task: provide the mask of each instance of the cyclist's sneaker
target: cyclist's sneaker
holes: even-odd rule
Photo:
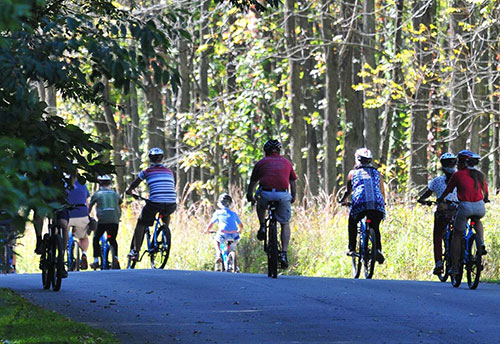
[[[355,252],[354,250],[348,250],[346,253],[347,256],[354,256]]]
[[[81,270],[87,270],[88,266],[87,256],[84,253],[81,258],[80,267]]]
[[[485,245],[482,245],[481,248],[481,254],[483,255],[487,255],[487,251]]]
[[[132,260],[133,260],[137,261],[138,259],[138,252],[133,249],[132,249],[128,255],[128,257]]]
[[[100,266],[98,262],[95,262],[90,264],[90,269],[91,267],[94,271],[98,269]]]
[[[120,266],[119,262],[117,258],[114,258],[112,262],[112,269],[121,269]]]
[[[259,241],[263,241],[265,239],[266,235],[266,231],[265,226],[261,226],[257,233],[257,238]]]
[[[279,255],[279,260],[281,264],[281,268],[283,269],[287,269],[289,265],[289,264],[287,256],[287,252],[285,251],[281,251]]]
[[[377,250],[376,260],[379,264],[383,264],[385,260],[385,258],[382,253],[381,250]]]
[[[439,274],[443,273],[443,268],[444,266],[442,261],[437,261],[434,268],[433,273],[435,275],[441,275]]]
[[[66,269],[67,268],[63,268],[62,274],[62,278],[66,278],[68,277],[68,273]]]

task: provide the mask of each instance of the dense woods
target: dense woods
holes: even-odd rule
[[[280,139],[298,174],[299,196],[331,195],[343,184],[347,171],[354,165],[354,150],[365,145],[372,151],[390,189],[397,194],[413,197],[436,172],[440,153],[468,148],[482,154],[481,167],[496,190],[500,188],[499,154],[500,92],[500,3],[496,1],[466,0],[442,1],[399,0],[360,0],[210,1],[97,1],[92,8],[81,1],[35,1],[37,8],[23,7],[24,1],[13,1],[11,7],[18,9],[19,20],[2,20],[2,64],[1,144],[9,146],[0,152],[0,159],[23,157],[17,153],[27,147],[46,147],[31,151],[30,160],[55,161],[53,156],[69,156],[91,181],[99,171],[106,171],[106,165],[92,163],[110,161],[115,167],[116,185],[120,193],[147,162],[146,153],[150,147],[160,147],[167,152],[167,164],[175,170],[180,200],[191,202],[215,195],[222,190],[245,187],[252,164],[262,156],[262,144],[271,137]],[[57,125],[62,131],[72,129],[73,137],[49,136],[37,141],[38,134],[18,125],[33,122]],[[25,108],[13,110],[9,98],[16,94],[16,85],[8,84],[14,74],[23,80]],[[45,165],[25,172],[35,176],[51,166]],[[20,141],[15,148],[6,143],[15,136]],[[33,187],[16,184],[21,191]],[[2,175],[13,174],[2,167]]]

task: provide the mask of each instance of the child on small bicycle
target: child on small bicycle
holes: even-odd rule
[[[240,238],[240,234],[243,228],[241,221],[236,213],[230,209],[232,203],[232,199],[230,195],[226,193],[222,193],[218,198],[217,205],[219,209],[215,211],[204,233],[209,233],[214,225],[218,222],[218,229],[214,237],[214,241],[216,252],[216,264],[220,264],[222,261],[222,254],[220,246],[220,242],[225,242],[229,240],[233,241],[232,247],[235,248]]]
[[[454,218],[458,202],[456,191],[456,189],[445,198],[444,202],[438,203],[434,216],[433,243],[435,266],[433,274],[438,275],[442,273],[444,265],[442,259],[443,255],[442,250],[443,235],[449,222]],[[421,195],[417,201],[422,204],[426,204],[426,199],[435,193],[437,198],[441,197],[451,177],[456,170],[457,157],[451,153],[445,153],[440,156],[441,169],[444,174],[433,179],[429,182],[428,187],[425,192]]]

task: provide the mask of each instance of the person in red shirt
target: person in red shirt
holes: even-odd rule
[[[468,150],[463,150],[458,153],[457,171],[452,175],[443,194],[438,198],[438,202],[442,202],[448,194],[452,192],[455,187],[457,188],[457,195],[459,203],[455,219],[451,249],[452,267],[450,271],[451,276],[458,274],[458,263],[461,247],[461,240],[466,226],[467,220],[471,217],[476,217],[476,231],[480,241],[482,250],[482,254],[486,254],[483,235],[483,227],[480,220],[485,214],[485,204],[488,200],[488,188],[485,176],[477,167],[480,157],[479,155]]]
[[[276,213],[276,219],[281,225],[281,236],[282,250],[280,253],[280,258],[281,268],[286,269],[288,265],[287,251],[291,233],[289,222],[291,217],[291,203],[295,202],[296,192],[296,181],[297,177],[290,161],[280,155],[281,144],[279,141],[271,139],[264,144],[265,157],[256,163],[253,169],[247,191],[247,200],[253,203],[257,200],[257,211],[260,227],[257,236],[258,240],[264,240],[266,236],[265,221],[266,210],[268,202],[273,201],[280,201]],[[258,182],[259,186],[254,197],[254,191]]]

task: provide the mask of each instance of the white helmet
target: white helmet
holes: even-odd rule
[[[355,151],[355,157],[358,162],[362,158],[368,159],[372,159],[373,157],[373,156],[370,150],[366,148],[361,148]]]
[[[106,174],[107,175],[99,175],[97,178],[98,181],[101,182],[105,182],[110,181],[112,180],[111,176],[110,176]]]

